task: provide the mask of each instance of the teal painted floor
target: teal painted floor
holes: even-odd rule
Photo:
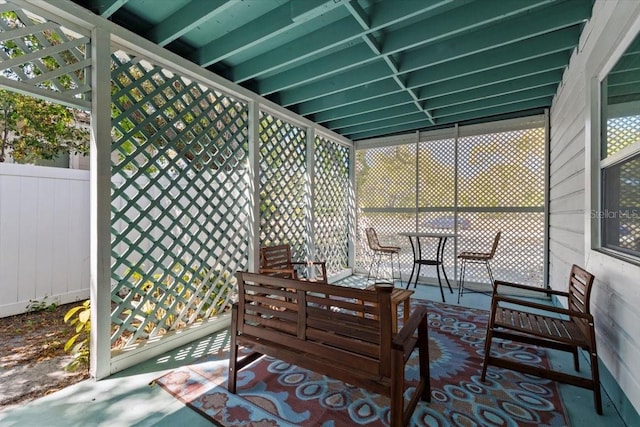
[[[221,332],[189,344],[100,381],[87,380],[20,407],[0,413],[0,427],[36,427],[107,426],[111,427],[126,426],[183,426],[194,427],[211,425],[207,420],[187,407],[158,386],[150,386],[153,380],[179,366],[193,363],[203,355],[220,349],[227,343],[228,333]],[[572,426],[609,427],[621,427],[625,425],[607,394],[603,393],[603,416],[598,416],[593,407],[592,392],[568,385],[560,385],[561,393]],[[460,304],[467,307],[489,309],[490,298],[483,294],[472,293],[464,295]],[[550,351],[551,363],[557,368],[572,371],[573,367],[570,355]],[[419,284],[415,296],[422,299],[441,300],[439,288]],[[364,278],[353,276],[340,283],[362,287]],[[457,294],[451,294],[446,290],[447,303],[456,304]],[[580,361],[585,373],[588,365],[585,359]]]

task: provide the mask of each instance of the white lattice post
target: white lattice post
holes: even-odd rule
[[[315,223],[315,183],[314,185],[315,177],[315,140],[316,136],[314,127],[307,130],[306,146],[307,160],[307,166],[307,198],[308,214],[306,217],[307,222],[306,227],[308,231],[307,236],[307,255],[310,260],[316,259],[316,246]]]
[[[110,193],[111,173],[110,159],[111,151],[111,100],[109,87],[110,77],[110,35],[105,29],[95,28],[92,33],[91,55],[92,59],[92,117],[91,124],[90,209],[91,299],[91,317],[92,321],[91,336],[91,375],[99,379],[110,375],[110,322],[111,302],[110,294],[111,226],[111,197]]]
[[[260,243],[260,161],[259,156],[260,140],[259,136],[260,130],[260,124],[259,103],[251,100],[248,104],[248,136],[249,178],[251,181],[249,187],[251,191],[250,204],[250,208],[251,215],[249,227],[248,246],[248,269],[254,272],[258,271],[260,258],[259,259]]]
[[[348,197],[348,217],[349,230],[348,259],[348,266],[351,270],[352,274],[356,272],[356,244],[357,222],[358,220],[356,206],[356,192],[355,169],[355,146],[352,144],[349,149],[349,158],[348,162],[349,166],[349,186],[350,186],[347,197]]]

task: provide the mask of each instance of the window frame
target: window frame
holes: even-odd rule
[[[629,161],[640,160],[640,138],[636,141],[608,156],[606,155],[609,105],[606,101],[608,93],[607,88],[607,83],[609,75],[629,48],[640,38],[640,31],[631,31],[625,36],[624,41],[610,57],[606,67],[602,70],[597,79],[595,91],[596,95],[594,101],[597,106],[597,138],[593,148],[592,154],[595,158],[596,170],[595,183],[598,191],[593,204],[597,209],[591,211],[592,229],[592,248],[599,251],[633,264],[640,265],[640,249],[634,250],[606,242],[605,221],[612,214],[608,214],[608,207],[605,203],[607,192],[605,177],[607,171],[611,171]],[[618,208],[617,216],[622,217],[622,211]]]

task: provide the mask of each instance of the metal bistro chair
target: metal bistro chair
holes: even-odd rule
[[[458,296],[458,304],[464,291],[464,285],[467,263],[472,263],[485,264],[490,282],[492,287],[494,283],[490,262],[493,258],[497,249],[501,235],[501,231],[498,231],[495,236],[490,252],[479,252],[465,251],[460,253],[457,258],[461,261],[460,272],[460,280]]]
[[[400,247],[392,246],[384,246],[380,245],[377,234],[374,228],[366,228],[365,233],[366,231],[367,240],[369,248],[373,253],[373,257],[367,278],[367,282],[371,276],[371,274],[374,263],[376,263],[376,273],[375,277],[378,278],[378,271],[382,256],[389,256],[391,267],[391,276],[392,281],[395,280],[393,257],[394,253],[396,255],[398,266],[399,278],[401,273],[400,268],[400,262],[399,257]],[[376,256],[377,258],[377,264],[376,261]]]

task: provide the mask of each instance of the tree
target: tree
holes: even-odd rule
[[[79,126],[78,114],[83,114],[76,110],[40,99],[0,89],[0,162],[4,162],[7,154],[11,154],[17,162],[30,163],[40,159],[52,160],[64,153],[88,154],[89,148],[89,131]]]

